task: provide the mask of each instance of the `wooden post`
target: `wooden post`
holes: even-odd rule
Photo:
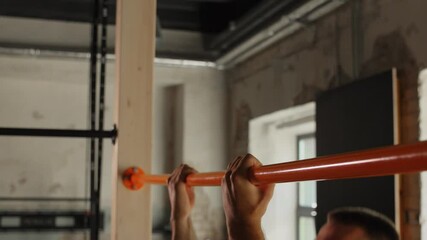
[[[151,202],[150,187],[146,186],[142,191],[131,191],[122,186],[121,173],[130,166],[140,166],[149,172],[151,168],[152,128],[152,91],[155,42],[156,0],[117,0],[116,40],[116,104],[115,119],[118,129],[118,138],[115,145],[113,161],[113,178],[111,238],[121,240],[151,239],[152,226],[151,221]]]

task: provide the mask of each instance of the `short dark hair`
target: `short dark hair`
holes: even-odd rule
[[[328,217],[334,222],[339,224],[355,226],[359,227],[363,229],[370,240],[399,240],[399,236],[396,230],[393,222],[388,218],[382,214],[375,211],[367,208],[357,207],[346,207],[344,208],[339,208],[329,212]]]

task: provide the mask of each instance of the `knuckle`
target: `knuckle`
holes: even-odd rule
[[[236,181],[236,180],[238,177],[239,176],[237,172],[232,172],[230,175],[231,182],[232,180],[233,182]]]
[[[221,185],[222,187],[227,186],[227,181],[224,177],[221,181]]]
[[[225,184],[226,183],[230,180],[230,177],[232,173],[229,169],[228,172],[227,170],[222,180]]]

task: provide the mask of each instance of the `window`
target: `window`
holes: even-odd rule
[[[419,94],[420,118],[419,122],[420,132],[420,136],[419,140],[422,141],[427,140],[427,69],[423,69],[419,75]],[[421,235],[423,240],[427,239],[427,172],[422,172],[421,175],[421,214],[420,218],[421,226]]]
[[[298,230],[297,232],[299,240],[312,240],[316,238],[315,220],[317,203],[316,198],[316,181],[306,181],[304,182],[299,182],[297,185],[297,226]],[[307,134],[303,135],[297,136],[297,159],[302,160],[316,157],[316,140],[314,134]]]
[[[265,165],[295,161],[300,158],[306,158],[310,157],[314,154],[315,144],[313,132],[315,132],[315,103],[309,103],[303,105],[290,108],[259,117],[250,121],[249,132],[249,151],[261,161]],[[313,201],[316,202],[316,195],[312,191],[316,186],[304,184],[300,186],[295,182],[276,184],[274,194],[262,222],[264,232],[266,239],[273,240],[292,239],[313,240],[315,232],[314,223],[314,219],[312,215],[313,207]],[[299,200],[302,204],[299,209]],[[310,194],[303,194],[303,192],[309,192]]]

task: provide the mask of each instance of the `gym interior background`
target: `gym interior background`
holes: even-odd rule
[[[223,170],[235,156],[249,152],[272,158],[260,160],[266,163],[281,162],[316,156],[315,100],[322,94],[394,68],[397,69],[400,143],[410,143],[427,139],[427,76],[427,55],[426,0],[307,0],[303,1],[261,0],[158,0],[154,87],[153,173],[169,172],[182,162],[191,165],[202,172]],[[91,33],[94,10],[92,0],[55,1],[1,0],[0,5],[0,128],[90,129],[91,125],[90,114],[91,46],[94,42]],[[61,138],[0,136],[0,239],[92,239],[91,224],[87,223],[90,197],[90,141],[85,138]],[[313,239],[316,204],[316,184],[284,184],[267,213],[265,226],[268,239]],[[425,188],[421,183],[423,174],[402,175],[399,210],[404,214],[401,231],[403,239],[427,239]],[[199,239],[222,240],[225,230],[219,188],[197,188],[193,221]],[[104,7],[109,13],[104,22],[106,33],[104,128],[109,130],[114,128],[115,70],[114,46],[115,2],[106,0]],[[110,239],[112,179],[111,169],[112,139],[103,139],[101,178],[99,239]],[[170,235],[167,190],[163,187],[152,187],[153,239],[168,239]],[[261,124],[272,124],[269,143],[278,152],[261,140]],[[75,218],[67,216],[70,212],[80,214]],[[41,225],[47,229],[33,229]],[[101,46],[100,36],[96,44]]]

